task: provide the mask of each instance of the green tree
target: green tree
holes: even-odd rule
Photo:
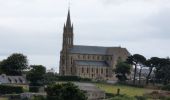
[[[124,81],[127,80],[127,76],[126,75],[130,74],[131,70],[131,65],[128,64],[124,62],[118,62],[117,66],[116,64],[116,69],[115,70],[116,76],[120,81]]]
[[[58,79],[58,78],[57,74],[56,74],[52,72],[49,72],[44,75],[44,79],[43,80],[44,84],[46,84],[46,85],[55,83]]]
[[[156,68],[155,74],[156,78],[156,80],[158,80],[162,83],[166,85],[168,83],[169,83],[170,78],[169,80],[170,76],[169,78],[170,74],[169,76],[170,70],[170,59],[168,58],[160,58],[158,65]]]
[[[140,67],[145,63],[146,59],[145,57],[139,54],[136,54],[132,55],[128,57],[126,62],[129,64],[134,65],[135,68],[134,71],[133,84],[137,84],[135,83],[136,79],[137,66],[141,66]],[[141,71],[139,74],[139,82],[140,84],[140,79]]]
[[[149,72],[146,78],[146,84],[150,83],[149,82],[150,77],[152,72],[153,72],[153,68],[157,68],[155,67],[159,66],[160,60],[161,59],[157,57],[153,57],[149,59],[146,61],[146,66],[149,67]]]
[[[46,73],[46,68],[44,66],[40,65],[32,65],[30,66],[31,70],[27,73],[27,78],[30,82],[30,85],[36,86],[39,85],[43,85],[43,81],[45,73]]]
[[[56,84],[47,86],[46,90],[47,94],[47,100],[87,100],[87,98],[84,93],[83,91],[82,91],[76,86],[72,83],[63,83],[61,84]]]
[[[170,66],[170,59],[168,58],[158,58],[156,63],[155,72],[154,70],[155,76],[156,83],[157,82],[162,83],[166,85],[168,83],[169,83],[170,78],[169,80],[169,78],[170,74],[169,76],[170,70],[169,66],[170,68],[169,64]]]
[[[13,54],[8,57],[8,58],[3,60],[0,64],[1,68],[0,66],[2,73],[4,73],[8,75],[21,75],[23,71],[24,70],[28,69],[28,61],[26,56],[22,54],[16,53]]]

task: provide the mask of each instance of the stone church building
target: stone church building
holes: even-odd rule
[[[88,78],[98,80],[110,80],[115,79],[115,76],[113,70],[115,67],[119,59],[124,60],[130,55],[126,48],[118,47],[108,47],[96,46],[78,45],[74,45],[74,36],[73,27],[70,16],[70,11],[68,11],[67,20],[65,24],[64,23],[63,34],[63,40],[62,49],[60,53],[60,66],[59,71],[60,75],[71,76],[79,76],[83,78]]]

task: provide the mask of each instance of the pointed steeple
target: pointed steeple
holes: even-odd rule
[[[70,14],[70,10],[69,8],[67,17],[66,26],[67,28],[71,28],[71,21]]]

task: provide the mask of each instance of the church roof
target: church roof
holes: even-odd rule
[[[103,47],[91,46],[83,46],[75,45],[74,47],[70,49],[70,52],[73,53],[88,54],[100,54],[105,55],[106,53],[107,47]]]
[[[125,55],[129,55],[129,53],[125,48],[117,47],[107,47],[93,46],[88,46],[74,45],[70,50],[69,52],[71,53],[86,54],[92,54],[107,55],[111,55],[120,53],[124,53],[123,52],[127,54]]]
[[[74,62],[78,65],[91,66],[105,67],[108,67],[109,66],[106,61],[86,61],[82,60],[84,61],[80,60],[78,60]]]

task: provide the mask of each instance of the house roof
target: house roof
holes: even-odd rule
[[[77,60],[74,62],[78,65],[89,66],[93,66],[104,67],[108,67],[109,66],[106,61],[86,61],[82,60],[84,61],[78,60]]]
[[[25,80],[27,79],[23,77],[25,76],[8,76],[4,74],[3,74],[1,75],[0,76],[0,83],[5,83],[5,84],[9,83],[9,84],[13,83],[17,84],[16,83],[20,84],[24,84],[28,81]]]

